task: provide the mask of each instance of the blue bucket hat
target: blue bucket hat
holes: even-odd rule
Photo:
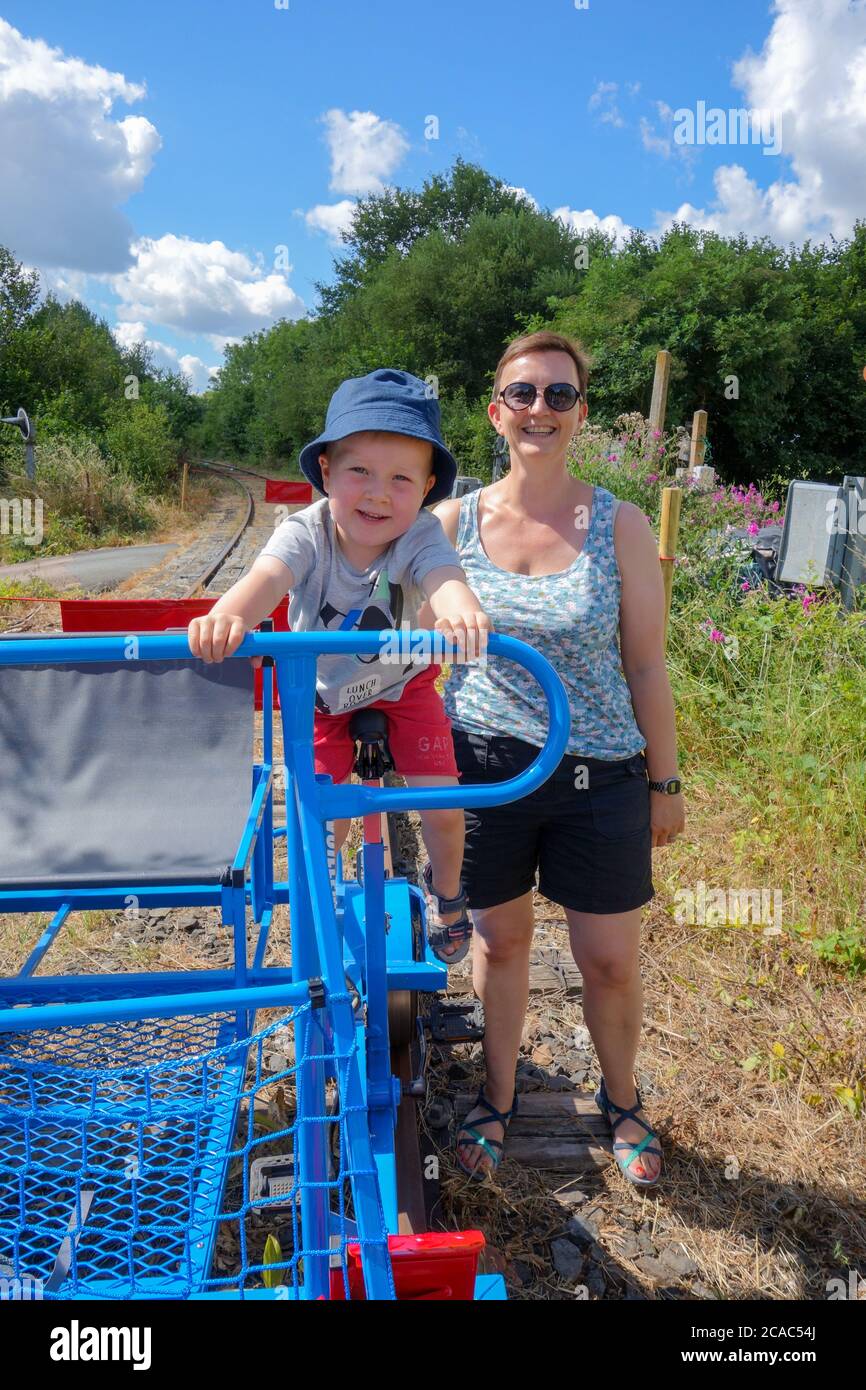
[[[329,404],[324,431],[301,450],[299,461],[302,472],[319,492],[325,493],[319,458],[325,444],[337,441],[359,431],[383,431],[410,436],[430,442],[434,448],[433,468],[435,483],[426,496],[424,505],[430,505],[450,496],[458,470],[456,462],[441,438],[439,405],[424,382],[409,373],[395,369],[378,369],[362,377],[347,379],[335,391]]]

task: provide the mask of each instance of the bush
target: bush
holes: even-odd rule
[[[126,475],[115,472],[93,440],[82,434],[72,438],[48,437],[37,443],[37,478],[35,487],[25,476],[22,459],[9,465],[9,489],[15,497],[42,499],[43,536],[38,548],[15,535],[0,538],[0,549],[4,562],[13,563],[52,554],[61,554],[92,546],[97,537],[105,544],[111,544],[111,532],[120,540],[130,534],[145,532],[153,521],[145,496]]]
[[[137,485],[152,493],[165,493],[176,472],[177,446],[166,409],[161,405],[151,406],[143,400],[125,400],[113,405],[108,411],[104,432],[104,447],[114,471],[123,474]]]

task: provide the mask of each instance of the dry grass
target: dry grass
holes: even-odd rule
[[[866,1151],[862,1103],[866,1066],[866,993],[863,983],[818,960],[806,931],[766,935],[763,928],[679,926],[672,916],[673,894],[682,884],[766,883],[769,863],[773,882],[812,902],[812,926],[818,935],[832,922],[839,873],[847,878],[857,866],[836,864],[808,840],[802,826],[756,819],[744,836],[743,803],[723,786],[696,781],[690,797],[687,838],[653,856],[657,896],[646,913],[643,952],[646,1024],[638,1060],[649,1115],[660,1127],[667,1162],[662,1182],[645,1193],[631,1187],[614,1166],[576,1178],[528,1169],[506,1159],[494,1180],[471,1184],[454,1165],[452,1147],[442,1149],[442,1217],[449,1228],[481,1227],[489,1240],[488,1267],[506,1271],[511,1296],[524,1299],[574,1298],[574,1290],[553,1271],[549,1241],[563,1230],[571,1188],[579,1187],[598,1216],[599,1236],[592,1256],[607,1281],[608,1296],[672,1296],[622,1253],[624,1236],[645,1230],[657,1244],[691,1255],[699,1271],[677,1296],[734,1299],[823,1299],[828,1278],[866,1269]],[[82,913],[69,919],[38,974],[197,968],[229,964],[232,943],[226,930],[219,955],[200,953],[201,937],[174,930],[163,942],[135,943],[120,914]],[[0,917],[0,974],[14,974],[35,942],[46,919],[15,914]],[[582,1020],[579,1004],[563,999],[545,1001],[545,1023],[565,1041]],[[289,939],[287,909],[276,909],[268,963],[286,964]],[[559,910],[539,899],[539,936],[567,947]],[[432,1091],[454,1090],[446,1072],[450,1056],[433,1068]],[[471,1066],[467,1090],[483,1078],[480,1057],[456,1050]],[[285,870],[285,846],[279,841],[278,873]],[[197,911],[199,918],[219,920],[216,911]]]
[[[717,866],[726,862],[725,838],[736,810],[703,800],[691,805],[691,841],[654,854],[657,897],[646,911],[642,963],[645,994],[645,1028],[637,1061],[648,1112],[661,1131],[666,1171],[657,1189],[633,1189],[614,1167],[576,1180],[601,1219],[597,1259],[614,1293],[653,1296],[659,1291],[633,1261],[617,1255],[622,1232],[648,1228],[658,1243],[690,1254],[700,1273],[679,1295],[740,1299],[823,1299],[828,1279],[866,1268],[866,1141],[863,1118],[851,1098],[866,1076],[866,994],[865,987],[817,961],[808,941],[786,932],[766,937],[761,926],[721,927],[679,926],[672,919],[673,886],[702,876],[719,883]],[[568,1207],[555,1194],[570,1185],[557,1175],[527,1172],[508,1160],[485,1184],[469,1183],[445,1150],[444,1213],[449,1227],[480,1226],[493,1246],[492,1263],[512,1277],[512,1295],[523,1298],[574,1297],[574,1291],[552,1271],[548,1250],[550,1238],[562,1232]],[[579,1004],[545,1001],[545,1027],[565,1040],[583,1020]],[[567,934],[560,910],[539,899],[539,931],[567,950]],[[480,1059],[475,1056],[468,1090],[484,1079]]]

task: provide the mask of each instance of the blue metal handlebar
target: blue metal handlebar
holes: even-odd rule
[[[570,728],[570,711],[564,687],[552,665],[529,645],[507,635],[491,633],[487,642],[488,654],[521,664],[537,681],[547,699],[550,715],[547,739],[532,764],[516,777],[493,784],[430,788],[374,788],[345,784],[334,786],[316,782],[316,816],[322,820],[353,817],[389,810],[415,810],[504,804],[526,796],[546,781],[564,755]],[[396,638],[413,653],[434,652],[436,659],[448,660],[457,652],[437,634],[422,630],[398,633],[387,630],[379,632],[325,632],[249,633],[230,659],[273,656],[282,692],[282,672],[300,658],[308,658],[309,711],[304,711],[307,743],[312,731],[312,687],[314,658],[321,654],[376,654]],[[48,636],[0,640],[0,665],[55,664],[90,662],[189,660],[191,655],[186,633],[99,636]],[[291,696],[299,697],[303,688],[292,682]]]

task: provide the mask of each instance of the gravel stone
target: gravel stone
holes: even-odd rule
[[[699,1272],[697,1263],[688,1255],[671,1247],[667,1247],[661,1250],[659,1257],[660,1263],[665,1267],[669,1274],[677,1278],[683,1278]]]
[[[577,1282],[583,1273],[584,1263],[584,1256],[580,1249],[568,1237],[560,1237],[553,1240],[550,1247],[554,1268],[561,1277],[572,1282]]]
[[[596,1262],[590,1262],[584,1277],[590,1296],[594,1298],[603,1298],[606,1292],[607,1286],[605,1275],[601,1267]]]
[[[599,1233],[600,1221],[592,1212],[580,1215],[574,1214],[570,1216],[564,1230],[570,1239],[583,1246],[592,1246],[596,1241]]]

